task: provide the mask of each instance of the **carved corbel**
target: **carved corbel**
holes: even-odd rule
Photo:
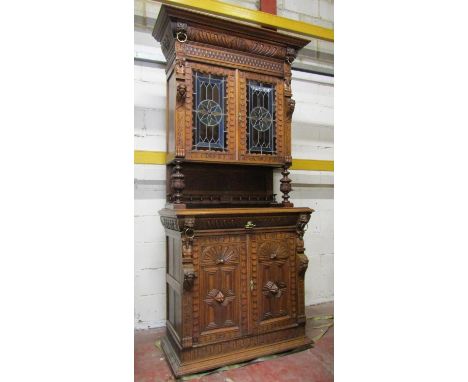
[[[183,103],[185,101],[187,89],[186,85],[183,83],[179,83],[177,86],[177,100],[179,103]]]
[[[306,270],[307,270],[309,261],[307,257],[304,253],[299,253],[297,254],[298,260],[298,274],[302,279],[303,277],[304,279]]]
[[[286,113],[289,121],[290,120],[292,119],[292,115],[295,109],[295,100],[291,98],[288,98],[287,101],[287,108]]]
[[[184,258],[188,256],[191,260],[191,253],[193,241],[193,239],[195,235],[194,227],[195,223],[195,218],[193,217],[186,217],[184,221],[184,226],[182,236],[182,240],[184,252]],[[186,254],[185,250],[189,251]]]
[[[185,58],[177,58],[175,62],[175,67],[176,75],[181,75],[182,77],[183,78],[185,74]]]
[[[284,89],[285,93],[289,93],[290,96],[291,90],[291,78],[288,77],[284,79]]]
[[[298,236],[302,241],[305,231],[307,230],[307,226],[310,219],[310,215],[306,214],[300,214],[299,218],[296,225],[296,231],[298,235]]]
[[[306,269],[307,271],[309,261],[307,257],[304,253],[305,251],[303,238],[304,234],[307,229],[307,225],[310,218],[310,214],[300,214],[299,218],[296,225],[296,231],[298,236],[297,239],[297,246],[296,244],[297,252],[297,267],[298,275],[304,280]]]
[[[183,287],[185,291],[189,291],[193,288],[195,280],[197,277],[193,266],[192,249],[193,243],[193,239],[195,235],[194,228],[195,221],[194,217],[187,217],[184,221],[184,226],[182,234],[182,256],[183,268],[184,276]]]
[[[193,288],[195,280],[197,277],[193,267],[193,265],[185,267],[184,268],[184,276],[183,287],[185,291],[191,291]]]
[[[292,63],[295,59],[297,55],[296,49],[288,47],[286,51],[286,54],[285,59],[288,64],[292,64]]]

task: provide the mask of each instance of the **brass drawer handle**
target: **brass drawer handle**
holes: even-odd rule
[[[245,226],[246,229],[251,229],[257,226],[251,221],[248,221]]]

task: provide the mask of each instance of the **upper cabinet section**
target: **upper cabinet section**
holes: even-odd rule
[[[291,91],[291,64],[297,53],[309,41],[262,28],[250,26],[169,6],[163,4],[152,35],[160,42],[167,61],[168,131],[167,149],[169,162],[178,159],[188,161],[269,165],[281,165],[291,161],[291,118],[294,107]]]

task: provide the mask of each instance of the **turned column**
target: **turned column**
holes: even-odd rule
[[[185,187],[184,177],[185,177],[181,171],[182,167],[181,165],[182,161],[179,159],[175,159],[175,164],[172,170],[171,178],[171,182],[172,196],[171,198],[175,208],[183,208],[186,206],[182,202],[182,192]]]
[[[289,177],[290,172],[288,170],[291,164],[287,162],[283,165],[281,174],[284,176],[280,179],[280,183],[281,181],[280,190],[283,194],[282,199],[283,197],[282,206],[285,207],[294,207],[293,203],[289,202],[289,197],[290,199],[289,193],[290,193],[292,189],[291,184],[291,180]]]

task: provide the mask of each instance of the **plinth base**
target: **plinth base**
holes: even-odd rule
[[[279,342],[272,344],[265,344],[248,348],[221,354],[211,357],[188,362],[181,362],[179,358],[167,336],[165,336],[160,343],[173,372],[176,377],[180,377],[185,375],[198,373],[232,364],[240,363],[260,357],[279,353],[290,350],[309,346],[313,342],[305,336]]]

